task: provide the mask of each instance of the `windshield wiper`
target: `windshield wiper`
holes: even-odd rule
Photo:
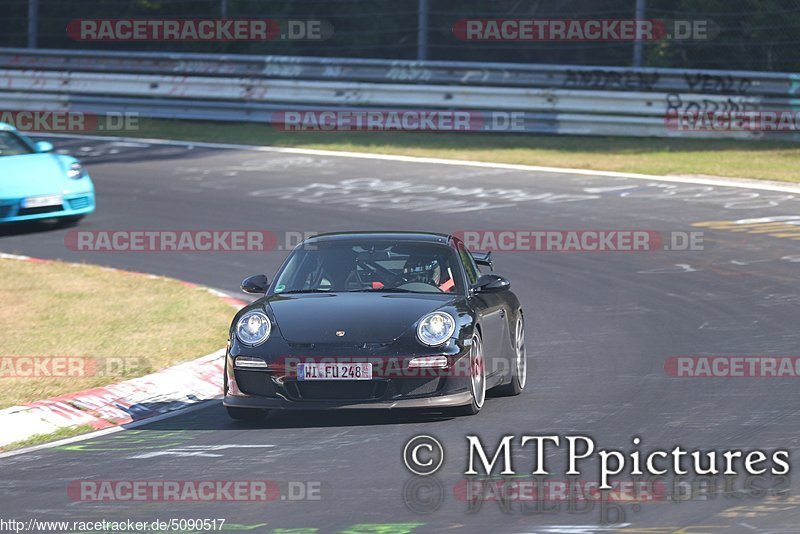
[[[292,290],[277,292],[274,294],[278,295],[291,294],[314,293],[334,293],[330,290],[316,289],[296,289]]]
[[[385,287],[381,288],[368,288],[352,290],[347,292],[390,292],[407,293],[411,293],[415,292],[408,289],[396,287]]]

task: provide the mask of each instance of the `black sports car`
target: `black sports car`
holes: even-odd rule
[[[242,281],[243,292],[266,295],[239,311],[231,324],[224,381],[224,403],[231,418],[242,420],[260,418],[268,409],[421,408],[475,414],[482,408],[488,389],[507,395],[519,395],[526,383],[523,311],[507,280],[494,274],[481,274],[477,265],[492,268],[490,253],[470,253],[458,238],[442,234],[393,232],[321,234],[303,242],[288,256],[271,285],[263,274]]]

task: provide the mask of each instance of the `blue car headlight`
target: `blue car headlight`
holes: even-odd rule
[[[256,346],[262,344],[269,338],[271,331],[271,323],[267,316],[261,311],[251,311],[244,314],[238,321],[235,328],[235,333],[239,341],[245,345],[250,346]]]
[[[80,179],[86,176],[86,172],[84,167],[78,162],[72,162],[66,172],[67,176],[72,179]]]
[[[417,329],[417,337],[422,344],[429,346],[434,346],[441,345],[451,338],[455,330],[456,322],[452,315],[444,312],[433,312],[423,317],[419,322]]]

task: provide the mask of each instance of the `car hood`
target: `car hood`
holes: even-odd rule
[[[7,198],[15,198],[62,193],[69,189],[72,184],[65,174],[65,167],[59,157],[49,154],[29,154],[16,156],[0,156],[0,197]]]
[[[283,338],[290,343],[388,343],[395,340],[410,328],[424,315],[452,303],[454,299],[452,295],[431,294],[358,293],[338,293],[334,294],[312,294],[274,295],[268,298],[267,302]],[[336,331],[345,331],[345,336],[337,336]]]

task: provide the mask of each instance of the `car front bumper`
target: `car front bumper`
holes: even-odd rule
[[[232,407],[270,409],[323,410],[348,409],[430,409],[465,406],[472,402],[469,372],[469,348],[454,342],[439,350],[441,355],[446,355],[450,363],[448,368],[411,371],[408,366],[410,358],[432,355],[431,351],[403,356],[382,357],[355,355],[373,363],[373,378],[369,380],[298,380],[297,363],[321,360],[304,355],[280,360],[265,358],[270,367],[262,369],[245,368],[234,365],[233,360],[241,354],[236,343],[226,353],[224,405]],[[332,358],[337,361],[347,361],[347,359]]]
[[[63,196],[64,200],[61,206],[50,206],[43,208],[22,208],[22,198],[10,199],[0,199],[0,224],[7,223],[21,222],[68,217],[76,217],[86,215],[95,211],[95,198],[94,191],[78,193]]]
[[[364,410],[375,409],[379,410],[400,409],[438,409],[458,407],[468,405],[473,401],[470,391],[464,391],[439,396],[411,398],[385,401],[304,401],[300,402],[277,398],[255,396],[225,395],[223,402],[224,406],[229,407],[251,408],[258,409],[303,410],[317,411],[322,410]]]

